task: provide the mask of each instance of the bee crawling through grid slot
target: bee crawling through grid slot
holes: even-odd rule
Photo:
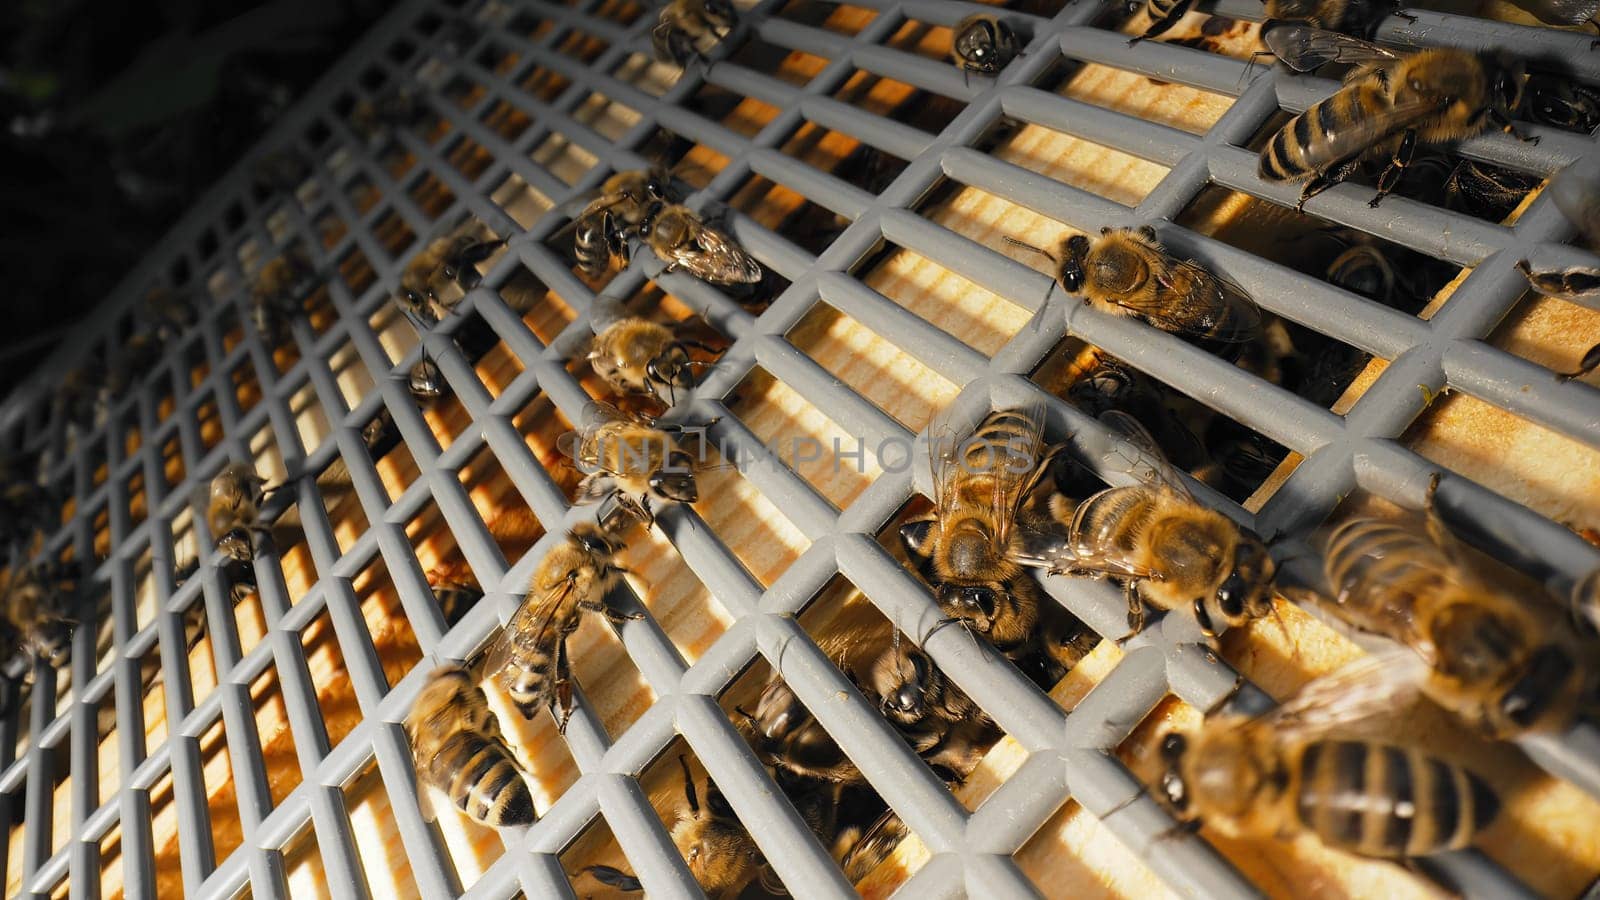
[[[140,267],[92,328],[4,402],[0,812],[9,824],[6,895],[263,896],[931,896],[1577,896],[1600,880],[1600,764],[1593,718],[1600,695],[1600,303],[1600,57],[1590,51],[1596,2],[1482,3],[996,3],[410,0],[389,14]]]

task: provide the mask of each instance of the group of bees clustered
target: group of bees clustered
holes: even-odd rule
[[[1433,509],[1436,475],[1422,523],[1366,517],[1346,520],[1325,536],[1326,596],[1306,596],[1356,628],[1388,636],[1408,649],[1368,658],[1314,681],[1263,717],[1212,714],[1197,733],[1166,735],[1161,798],[1180,816],[1232,835],[1267,838],[1308,830],[1329,845],[1369,857],[1411,858],[1464,847],[1495,817],[1499,802],[1486,780],[1432,748],[1383,743],[1343,728],[1421,695],[1496,739],[1564,729],[1600,700],[1592,632],[1600,578],[1585,579],[1568,599],[1519,597],[1483,573]],[[934,453],[934,512],[900,528],[902,546],[933,590],[945,622],[979,634],[1046,690],[1093,648],[1094,634],[1058,604],[1044,599],[1034,572],[1113,579],[1123,584],[1131,629],[1140,630],[1147,606],[1194,616],[1206,638],[1273,613],[1276,566],[1263,539],[1198,501],[1165,453],[1173,423],[1142,423],[1123,368],[1108,365],[1072,396],[1124,439],[1138,484],[1089,490],[1061,446],[1046,447],[1038,408],[990,413],[969,439]],[[1284,125],[1261,150],[1261,176],[1303,185],[1300,203],[1370,166],[1382,167],[1374,206],[1396,187],[1416,151],[1511,125],[1513,111],[1537,108],[1541,121],[1600,119],[1594,94],[1542,86],[1532,107],[1521,99],[1526,74],[1483,55],[1448,49],[1395,51],[1364,39],[1383,10],[1337,0],[1295,5],[1271,0],[1262,40],[1281,61],[1300,72],[1332,63],[1352,66],[1343,88]],[[587,473],[580,500],[610,500],[625,513],[576,526],[539,564],[525,601],[487,656],[482,674],[498,679],[522,716],[548,705],[560,728],[573,710],[565,640],[588,611],[618,622],[630,617],[607,604],[626,530],[664,504],[696,502],[695,464],[677,428],[597,402],[567,451]],[[1106,313],[1136,318],[1232,357],[1261,337],[1264,316],[1247,294],[1200,263],[1171,256],[1150,229],[1110,229],[1031,251],[1050,257],[1059,286]],[[852,881],[872,870],[907,832],[851,761],[774,672],[751,712],[737,706],[736,726]],[[830,626],[817,643],[942,778],[958,785],[1000,735],[996,726],[919,648],[879,617]],[[669,172],[642,170],[614,174],[570,226],[577,267],[594,277],[628,261],[635,237],[674,270],[730,287],[760,281],[761,268],[728,233],[680,204]],[[479,822],[503,827],[535,821],[532,794],[473,674],[457,665],[436,672],[407,719],[421,777]],[[681,758],[685,794],[670,822],[672,837],[702,889],[729,897],[771,870],[715,785]],[[693,343],[645,317],[624,317],[598,327],[589,360],[597,376],[621,395],[645,395],[667,408],[695,384]],[[678,0],[663,10],[653,41],[662,60],[707,65],[704,54],[738,25],[733,9],[721,0]],[[1016,33],[1001,17],[980,14],[955,28],[952,56],[966,71],[994,75],[1021,50]],[[1589,241],[1600,238],[1600,173],[1571,170],[1550,187],[1557,203]],[[1584,301],[1600,289],[1600,269],[1539,270],[1518,266],[1538,294]],[[1329,270],[1357,285],[1399,278],[1369,246]],[[1481,168],[1451,174],[1466,202],[1493,203],[1512,189]],[[1150,0],[1150,37],[1168,30],[1189,4]],[[1572,25],[1596,13],[1592,3],[1552,5],[1545,11]],[[586,872],[616,888],[639,889],[631,873],[593,865]],[[1562,379],[1581,377],[1600,364],[1598,347]]]
[[[1270,838],[1307,830],[1329,845],[1366,856],[1403,859],[1464,847],[1494,818],[1499,802],[1483,778],[1432,749],[1344,734],[1343,727],[1420,695],[1497,740],[1565,729],[1600,699],[1592,625],[1600,608],[1600,576],[1582,580],[1569,598],[1514,596],[1456,541],[1433,508],[1435,477],[1422,521],[1350,518],[1324,535],[1324,592],[1296,594],[1357,628],[1392,638],[1405,649],[1371,656],[1312,682],[1263,717],[1213,713],[1196,733],[1166,735],[1160,797],[1179,816],[1236,836]],[[1146,606],[1193,616],[1205,638],[1274,613],[1276,566],[1263,539],[1198,500],[1169,458],[1196,441],[1139,388],[1139,375],[1107,359],[1067,397],[1120,436],[1138,483],[1103,489],[1060,445],[1046,446],[1040,408],[991,412],[967,440],[937,445],[933,512],[900,528],[901,542],[949,623],[981,637],[1047,690],[1095,646],[1095,634],[1041,591],[1036,573],[1110,579],[1123,585],[1131,630],[1142,629]],[[547,707],[563,731],[574,706],[566,643],[586,611],[616,622],[639,616],[609,606],[627,531],[667,504],[697,502],[696,466],[678,427],[598,401],[562,448],[585,474],[577,498],[610,511],[567,532],[538,563],[526,598],[475,672],[460,664],[433,671],[405,721],[424,791],[439,790],[470,818],[494,827],[529,825],[536,817],[526,769],[504,740],[480,682],[493,677],[525,718]],[[1261,177],[1303,185],[1300,203],[1361,171],[1379,170],[1374,207],[1395,188],[1418,152],[1496,128],[1518,135],[1512,115],[1592,130],[1600,121],[1600,95],[1572,82],[1537,81],[1512,62],[1454,49],[1394,50],[1368,41],[1387,5],[1359,0],[1268,0],[1263,44],[1294,71],[1348,65],[1344,87],[1283,125],[1260,151]],[[1057,284],[1104,313],[1131,317],[1245,363],[1268,320],[1243,290],[1197,262],[1172,256],[1148,227],[1066,238],[1053,251],[1006,239],[1050,259]],[[852,881],[882,861],[907,830],[775,672],[736,725]],[[915,645],[882,619],[840,620],[817,643],[947,784],[960,784],[999,736],[998,727]],[[725,230],[684,205],[670,172],[643,170],[613,174],[592,198],[565,211],[576,267],[594,278],[628,262],[637,240],[674,270],[726,287],[760,283],[764,270]],[[646,317],[622,316],[598,325],[587,362],[611,391],[664,412],[694,387],[704,345]],[[681,760],[686,781],[670,834],[703,889],[730,896],[771,871],[714,783]],[[0,606],[0,636],[18,653],[58,664],[68,647],[70,576],[61,565],[21,564],[15,552]],[[394,302],[422,330],[450,314],[503,241],[458,233],[431,241],[405,266]],[[251,465],[231,463],[197,497],[237,587],[246,589],[268,488]],[[697,64],[740,24],[727,0],[675,0],[661,12],[652,43],[664,63]],[[250,295],[255,327],[279,344],[322,276],[293,251],[263,265]],[[955,27],[952,57],[965,72],[993,76],[1022,50],[1017,30],[998,15],[975,15]],[[1384,303],[1403,276],[1369,245],[1356,245],[1328,266],[1328,280]],[[1600,170],[1566,170],[1546,188],[1585,241],[1600,241]],[[13,548],[37,541],[43,486],[12,472],[0,497]],[[194,323],[194,310],[160,292],[147,303],[154,325],[130,338],[127,354],[152,364],[166,339]],[[1516,177],[1464,163],[1451,170],[1452,197],[1480,209],[1504,203]],[[1590,302],[1600,288],[1600,268],[1541,271],[1519,263],[1533,290],[1548,297]],[[86,422],[117,376],[80,368],[60,389],[64,413]],[[1600,0],[1527,0],[1551,24],[1579,25],[1600,11]],[[427,404],[448,390],[436,363],[424,353],[406,379],[412,396]],[[1190,0],[1147,0],[1151,27],[1134,41],[1163,34],[1186,12]],[[368,131],[414,118],[413,102],[357,110]],[[587,874],[625,891],[641,887],[631,873],[593,865]],[[364,434],[370,447],[396,438],[383,415]],[[1589,352],[1569,380],[1600,367],[1600,345]]]

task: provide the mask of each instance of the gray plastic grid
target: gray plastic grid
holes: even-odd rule
[[[659,98],[609,73],[648,44],[649,13],[625,27],[599,17],[594,0],[569,8],[528,0],[512,5],[556,26],[535,42],[486,26],[481,36],[572,82],[551,102],[534,99],[462,53],[432,53],[418,24],[440,4],[411,0],[385,18],[279,126],[252,159],[286,144],[307,150],[320,198],[311,210],[251,195],[248,159],[215,188],[121,287],[87,337],[6,401],[0,420],[11,445],[44,450],[51,480],[72,479],[79,514],[45,546],[92,557],[95,511],[108,513],[112,552],[92,574],[109,585],[117,653],[109,671],[95,672],[93,627],[77,632],[66,714],[33,702],[28,754],[13,761],[18,723],[1,724],[0,823],[9,827],[24,783],[24,892],[48,896],[65,875],[73,897],[99,896],[100,840],[120,823],[126,890],[135,898],[154,894],[150,789],[171,773],[185,894],[286,896],[283,849],[312,824],[333,896],[369,896],[340,789],[375,759],[418,885],[425,897],[461,893],[435,833],[420,818],[402,719],[426,672],[440,660],[470,658],[509,616],[549,538],[508,566],[454,473],[487,445],[537,517],[547,524],[578,518],[509,420],[540,392],[576,422],[589,398],[563,365],[586,345],[595,303],[627,297],[652,278],[733,339],[733,346],[674,416],[721,419],[711,435],[745,460],[763,449],[721,401],[757,364],[870,444],[910,432],[789,345],[783,335],[822,299],[962,386],[946,417],[959,431],[991,409],[1044,398],[1052,434],[1068,434],[1081,458],[1102,459],[1114,437],[1025,377],[1068,332],[1095,344],[1306,457],[1255,517],[1202,487],[1200,494],[1265,535],[1306,531],[1356,487],[1415,508],[1434,466],[1394,440],[1446,385],[1593,446],[1600,445],[1600,396],[1480,341],[1526,290],[1511,262],[1593,263],[1584,252],[1561,244],[1571,226],[1542,198],[1510,229],[1395,197],[1373,212],[1361,187],[1337,187],[1309,205],[1317,214],[1474,270],[1431,321],[1409,318],[1170,223],[1208,182],[1287,205],[1294,189],[1259,181],[1246,141],[1279,107],[1296,112],[1333,90],[1332,83],[1261,68],[1246,82],[1242,62],[1087,27],[1100,5],[1077,0],[1052,19],[1007,14],[1032,29],[1027,53],[992,81],[881,44],[909,18],[948,27],[978,7],[963,2],[859,2],[879,15],[854,38],[769,16],[781,0],[762,0],[745,16],[755,36],[829,61],[803,88],[728,62],[691,70]],[[1070,797],[1087,807],[1176,891],[1201,896],[1249,896],[1255,889],[1196,834],[1171,835],[1172,820],[1110,752],[1169,690],[1198,709],[1269,702],[1199,644],[1187,618],[1165,617],[1129,639],[1119,592],[1105,584],[1046,577],[1047,592],[1109,639],[1127,639],[1125,659],[1069,716],[957,628],[929,634],[940,615],[925,591],[874,539],[914,493],[931,494],[925,466],[882,474],[842,511],[787,468],[761,465],[746,475],[813,543],[765,589],[690,508],[667,509],[658,522],[696,576],[738,620],[690,667],[653,619],[627,622],[619,636],[659,700],[613,743],[581,700],[565,739],[583,774],[493,867],[468,892],[483,897],[569,894],[557,854],[602,815],[652,896],[695,896],[695,885],[634,777],[680,734],[709,770],[784,882],[814,895],[850,895],[849,886],[762,769],[715,699],[758,654],[778,671],[935,856],[906,884],[910,896],[1036,894],[1010,856]],[[1393,362],[1343,418],[1142,325],[1097,314],[1048,287],[1048,278],[909,211],[942,177],[971,185],[1075,227],[1154,224],[1172,247],[1213,262],[1272,312]],[[369,322],[395,288],[403,259],[389,258],[370,231],[390,214],[424,237],[435,228],[330,107],[369,65],[419,90],[432,109],[494,157],[487,170],[470,180],[412,132],[395,136],[455,196],[441,223],[469,212],[509,239],[511,250],[459,308],[483,316],[524,369],[494,397],[448,340],[424,338],[474,425],[442,451],[399,381],[420,350],[391,362]],[[732,234],[791,285],[759,316],[643,253],[596,298],[542,242],[563,220],[546,214],[524,231],[487,193],[513,172],[560,207],[616,170],[647,164],[632,151],[660,125],[729,157],[727,166],[688,204],[705,209],[757,173],[853,221],[818,258],[735,212]],[[142,389],[113,399],[97,428],[70,429],[43,389],[93,346],[116,358],[115,325],[148,284],[165,281],[180,260],[203,282],[219,271],[234,279],[232,313],[246,316],[246,279],[230,249],[247,239],[274,249],[298,238],[322,269],[358,248],[378,277],[360,296],[330,279],[335,321],[321,332],[293,323],[300,360],[280,374],[252,328],[228,351],[223,314],[208,310]],[[793,620],[837,573],[849,579],[1032,755],[981,807],[968,815]],[[255,563],[269,635],[242,656],[214,553],[198,576],[176,587],[170,523],[189,509],[189,487],[230,460],[253,458],[245,437],[266,428],[292,474],[343,459],[370,529],[343,552],[309,478],[294,489],[317,582],[292,604],[271,547]],[[901,309],[846,273],[883,238],[930,258],[1034,314],[992,360]],[[1172,167],[1160,184],[1133,210],[970,149],[1003,114]],[[1029,87],[1064,55],[1238,97],[1206,135],[1192,135]],[[1600,563],[1600,554],[1562,527],[1462,477],[1445,478],[1442,507],[1500,553],[1537,546],[1513,560],[1560,591]],[[1418,11],[1414,23],[1390,17],[1381,34],[1394,42],[1563,54],[1584,77],[1600,75],[1586,37]],[[447,634],[404,529],[429,500],[435,503],[488,597]],[[350,580],[377,558],[389,569],[426,658],[388,691]],[[775,150],[804,121],[839,131],[910,162],[876,197]],[[937,135],[876,117],[827,96],[858,68],[965,101],[967,107]],[[327,610],[364,719],[331,752],[297,631]],[[249,684],[271,664],[278,672],[304,782],[273,807],[250,707]],[[1537,147],[1496,134],[1464,142],[1461,154],[1537,174],[1600,161],[1592,139],[1537,128]],[[217,860],[207,819],[198,737],[223,721],[244,836],[241,847]],[[580,313],[548,347],[533,336],[497,292],[523,266]],[[359,434],[381,407],[388,409],[422,474],[391,504]],[[705,81],[779,107],[778,117],[748,139],[679,105]],[[1524,744],[1540,764],[1600,795],[1600,736],[1588,729]],[[1468,850],[1429,862],[1472,896],[1518,896],[1531,891],[1482,855]],[[214,692],[191,700],[180,613],[204,602],[220,679]],[[114,689],[123,779],[115,798],[98,801],[94,711]],[[139,658],[159,644],[170,737],[145,756]],[[600,164],[571,187],[526,154],[554,134],[593,154]],[[637,110],[640,121],[614,142],[574,120],[573,110],[594,91]],[[72,776],[71,841],[51,856],[52,752],[67,742]],[[333,428],[319,447],[302,448],[290,402],[308,388]],[[329,359],[350,345],[377,388],[350,408]],[[419,67],[425,58],[486,89],[477,109],[461,109]],[[143,629],[135,627],[136,564],[148,550],[162,611]],[[516,140],[502,139],[479,120],[500,99],[534,120]],[[263,392],[248,414],[239,410],[227,373],[248,358]],[[573,29],[609,44],[590,66],[551,49]],[[351,229],[331,250],[315,237],[313,214],[327,207]],[[214,397],[225,440],[205,451],[195,414]],[[385,200],[360,214],[341,188],[364,175]],[[167,491],[161,448],[177,439],[187,481]],[[141,475],[149,515],[132,524],[128,483]],[[39,667],[34,697],[54,697],[57,672]],[[120,424],[132,422],[145,438],[125,459]],[[1252,20],[1260,7],[1227,0],[1216,11]],[[102,446],[109,477],[94,486],[92,446]],[[211,374],[191,386],[188,356],[197,351]],[[175,412],[159,416],[159,387],[172,391]],[[221,223],[233,207],[245,212],[237,235]],[[401,39],[411,44],[402,62],[385,53]],[[1314,578],[1299,559],[1289,577]]]

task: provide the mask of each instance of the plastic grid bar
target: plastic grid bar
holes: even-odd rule
[[[0,825],[25,781],[24,892],[47,896],[64,875],[73,897],[98,897],[99,841],[120,823],[129,896],[152,896],[150,790],[170,773],[185,892],[200,897],[287,895],[282,849],[310,824],[335,897],[368,896],[340,788],[375,760],[425,897],[460,893],[433,831],[418,815],[412,761],[399,722],[437,660],[469,658],[508,618],[549,538],[508,566],[454,473],[486,445],[540,520],[553,525],[588,513],[573,511],[508,420],[538,392],[576,421],[589,397],[563,367],[591,335],[589,311],[637,291],[647,277],[695,308],[734,341],[718,366],[674,415],[722,420],[711,433],[749,459],[763,451],[720,400],[757,365],[869,443],[911,435],[823,370],[783,336],[821,299],[962,386],[947,415],[951,426],[972,426],[988,410],[1044,398],[1051,431],[1100,460],[1114,438],[1025,376],[1069,332],[1162,381],[1194,391],[1217,410],[1306,457],[1254,518],[1203,487],[1200,494],[1265,535],[1304,531],[1357,486],[1413,508],[1435,467],[1394,440],[1447,385],[1593,446],[1600,445],[1600,396],[1481,341],[1526,289],[1510,263],[1529,256],[1541,264],[1593,261],[1560,242],[1570,228],[1546,199],[1509,229],[1392,197],[1379,212],[1365,207],[1365,189],[1340,186],[1311,202],[1318,215],[1475,270],[1433,319],[1422,322],[1169,223],[1207,183],[1291,204],[1293,189],[1261,182],[1251,153],[1238,147],[1280,108],[1299,111],[1335,87],[1262,69],[1246,82],[1242,62],[1086,27],[1099,5],[1077,0],[1049,21],[1010,13],[1033,27],[1028,52],[995,79],[969,83],[951,67],[881,45],[908,18],[950,26],[977,7],[959,2],[860,2],[880,13],[852,39],[765,15],[779,0],[765,0],[747,14],[754,35],[829,61],[803,88],[722,61],[656,97],[608,73],[632,53],[648,52],[649,14],[625,28],[578,8],[521,0],[519,8],[556,26],[534,43],[488,29],[481,36],[572,82],[548,103],[522,93],[472,60],[433,56],[487,90],[478,109],[463,110],[417,76],[423,49],[402,63],[382,55],[398,38],[427,44],[415,29],[432,4],[414,0],[390,15],[278,126],[263,148],[300,144],[326,204],[351,227],[325,252],[307,212],[294,203],[257,205],[242,164],[176,229],[106,306],[122,310],[181,259],[195,272],[247,282],[233,257],[196,248],[229,205],[243,205],[248,234],[268,248],[282,244],[266,227],[280,210],[321,269],[357,248],[378,278],[360,296],[329,282],[336,323],[316,334],[303,319],[292,326],[301,361],[280,375],[251,329],[231,352],[211,311],[161,365],[157,381],[173,392],[176,413],[159,417],[153,390],[112,399],[104,423],[136,422],[145,439],[126,459],[119,431],[108,424],[72,435],[72,447],[102,444],[110,474],[97,488],[85,453],[69,453],[66,417],[39,403],[39,382],[17,390],[0,413],[5,432],[25,449],[46,448],[50,475],[73,480],[79,510],[107,509],[113,550],[93,575],[110,584],[117,652],[110,671],[94,672],[93,629],[80,628],[73,652],[71,701],[60,717],[33,704],[29,752],[14,761],[15,723],[1,724]],[[956,629],[929,635],[940,615],[924,591],[873,537],[915,493],[931,494],[925,467],[879,477],[845,510],[783,467],[756,467],[747,475],[813,543],[765,590],[693,510],[672,507],[658,523],[701,582],[738,620],[692,667],[652,619],[629,621],[620,639],[659,701],[614,742],[581,701],[565,738],[583,775],[470,890],[471,897],[570,893],[556,854],[603,815],[649,893],[693,897],[698,891],[634,777],[680,733],[726,795],[785,883],[849,896],[848,886],[716,704],[733,677],[759,655],[782,676],[935,855],[906,885],[913,896],[1028,896],[1037,892],[1010,857],[1069,798],[1082,803],[1175,890],[1205,896],[1248,896],[1253,886],[1193,834],[1172,839],[1170,818],[1109,751],[1170,691],[1201,710],[1232,697],[1243,709],[1268,701],[1244,685],[1179,616],[1156,621],[1129,639],[1119,592],[1104,584],[1046,577],[1047,592],[1109,639],[1126,639],[1126,658],[1070,715]],[[1392,361],[1343,418],[1149,328],[1104,316],[1052,292],[1046,277],[941,227],[910,210],[940,179],[954,179],[1081,229],[1154,224],[1170,246],[1217,264],[1272,312]],[[511,251],[459,308],[482,316],[524,367],[496,398],[448,340],[424,338],[475,425],[442,451],[394,373],[404,373],[421,351],[392,363],[367,322],[388,302],[404,260],[389,257],[370,233],[392,213],[420,236],[431,222],[326,106],[373,61],[419,91],[432,109],[494,156],[471,180],[415,134],[396,136],[456,197],[439,221],[470,213],[509,238]],[[562,223],[546,214],[524,232],[487,193],[512,172],[559,206],[597,185],[607,171],[647,164],[632,151],[660,125],[729,157],[727,166],[687,203],[706,209],[757,173],[853,221],[825,252],[815,257],[736,212],[729,227],[745,246],[791,285],[760,316],[640,253],[600,298],[542,242]],[[187,487],[165,491],[160,448],[175,437],[187,474],[252,457],[244,436],[268,428],[289,472],[314,472],[341,458],[371,528],[342,553],[310,479],[297,483],[297,503],[318,580],[306,596],[290,601],[276,560],[266,547],[255,565],[269,636],[242,655],[214,556],[181,588],[168,524],[188,508]],[[965,811],[867,704],[792,618],[838,573],[925,650],[1032,755],[974,814]],[[1033,313],[1032,321],[990,359],[904,311],[846,273],[883,238],[944,265]],[[971,149],[1001,115],[1046,127],[1171,167],[1163,181],[1133,210]],[[1061,58],[1099,63],[1238,97],[1206,135],[1191,135],[1029,87]],[[1540,546],[1515,562],[1560,590],[1593,568],[1598,554],[1566,529],[1463,478],[1446,477],[1441,502],[1504,555],[1510,546]],[[431,500],[439,509],[489,599],[447,633],[405,533],[405,524]],[[350,579],[379,557],[391,572],[426,659],[388,691]],[[875,117],[828,97],[857,68],[963,100],[968,106],[937,136]],[[876,197],[775,150],[808,120],[909,161]],[[1382,35],[1401,43],[1575,52],[1590,39],[1424,12],[1410,24],[1391,17]],[[331,751],[297,630],[329,612],[364,720]],[[278,671],[304,782],[270,810],[257,733],[248,709],[250,684],[270,664]],[[223,721],[239,804],[244,844],[217,860],[207,822],[198,737]],[[1600,164],[1593,140],[1537,128],[1537,147],[1494,135],[1466,141],[1461,154],[1544,176],[1580,159]],[[527,330],[496,293],[521,266],[576,308],[580,317],[547,347]],[[359,429],[386,407],[422,473],[392,504],[366,454]],[[749,139],[678,105],[705,81],[781,108]],[[1545,767],[1600,794],[1600,740],[1591,730],[1525,743]],[[219,671],[219,687],[192,701],[182,647],[182,611],[204,603]],[[123,786],[97,806],[93,709],[115,690]],[[1430,862],[1474,896],[1518,896],[1531,892],[1475,851]],[[159,641],[170,737],[146,757],[138,660]],[[51,749],[70,743],[72,841],[51,856]],[[526,154],[553,134],[597,156],[599,164],[571,187]],[[609,141],[572,118],[591,91],[625,104],[641,116],[621,140]],[[373,376],[376,390],[347,405],[328,358],[348,344]],[[302,448],[289,404],[308,388],[334,426],[320,447]],[[160,599],[156,621],[136,630],[135,561],[148,549]],[[535,122],[513,142],[480,124],[480,113],[499,99]],[[608,42],[591,66],[551,49],[574,28]],[[261,380],[263,398],[246,414],[227,373],[247,358]],[[83,558],[93,549],[88,512],[52,537],[46,552],[71,544]],[[215,396],[224,441],[204,452],[194,414]],[[362,175],[387,199],[362,215],[340,188]],[[331,170],[328,150],[304,145],[308,126],[325,126],[350,165]],[[134,527],[128,511],[128,478],[142,474],[150,515]],[[33,691],[53,697],[56,672],[40,667]],[[191,351],[211,367],[204,384],[187,377]],[[1600,74],[1595,56],[1567,53],[1581,75]],[[1250,19],[1254,4],[1223,4],[1217,11]]]

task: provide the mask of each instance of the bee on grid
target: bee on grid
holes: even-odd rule
[[[1385,667],[1384,674],[1396,691],[1413,688],[1483,732],[1498,737],[1564,730],[1577,716],[1592,710],[1600,696],[1600,669],[1595,668],[1593,648],[1577,640],[1559,603],[1548,597],[1523,596],[1497,585],[1481,573],[1438,515],[1435,498],[1440,477],[1430,480],[1421,528],[1413,521],[1358,516],[1341,524],[1328,535],[1324,560],[1325,575],[1333,596],[1313,600],[1356,628],[1388,637],[1411,648]]]
[[[596,278],[612,267],[626,265],[629,257],[627,239],[635,234],[651,209],[658,204],[676,202],[669,173],[656,169],[642,169],[615,173],[602,184],[598,196],[588,203],[576,218],[573,227],[574,254],[580,272]]]
[[[1313,681],[1269,713],[1260,716],[1212,715],[1194,733],[1170,732],[1162,739],[1161,752],[1167,768],[1161,783],[1165,799],[1180,816],[1237,839],[1275,839],[1309,831],[1328,846],[1363,856],[1392,859],[1421,857],[1466,847],[1497,815],[1500,801],[1483,778],[1461,765],[1425,750],[1340,733],[1356,722],[1395,713],[1389,696],[1373,678],[1383,660],[1371,657]]]
[[[459,810],[477,822],[494,827],[532,824],[535,819],[533,800],[523,769],[505,742],[484,692],[465,668],[450,665],[433,671],[404,721],[418,775],[425,788],[421,795],[425,817],[431,822],[436,816],[427,788],[442,791]]]
[[[305,301],[316,289],[321,279],[303,252],[297,249],[291,249],[269,260],[258,272],[251,291],[251,313],[254,324],[270,348],[285,343],[289,338],[288,324],[290,320],[305,314]]]
[[[485,672],[498,679],[523,717],[533,719],[541,706],[549,706],[562,733],[573,711],[572,693],[566,639],[579,626],[583,612],[599,613],[614,623],[643,617],[643,613],[622,613],[607,605],[605,595],[625,571],[615,560],[626,544],[593,524],[580,523],[543,557],[533,576],[527,596],[486,657]]]
[[[985,637],[1007,657],[1018,658],[1031,652],[1039,602],[1039,586],[1026,567],[1039,564],[1038,535],[1018,524],[1018,511],[1043,478],[1061,448],[1043,446],[1042,405],[991,412],[968,439],[959,443],[946,434],[932,454],[935,511],[900,528],[901,544],[935,588],[936,599],[946,618],[944,624],[959,623]]]
[[[1123,581],[1130,630],[1142,630],[1145,603],[1162,610],[1189,609],[1207,637],[1214,637],[1221,626],[1237,627],[1271,612],[1275,565],[1259,537],[1197,500],[1161,452],[1154,438],[1134,418],[1113,410],[1100,418],[1127,446],[1113,453],[1123,455],[1137,484],[1109,487],[1079,503],[1072,517],[1065,553],[1051,571],[1095,577],[1114,577]]]
[[[728,37],[738,23],[737,14],[729,0],[670,0],[659,14],[658,23],[651,31],[652,44],[657,60],[684,68],[693,60],[705,63],[707,53]]]
[[[955,63],[965,74],[973,72],[992,76],[997,74],[1019,54],[1021,43],[1014,29],[1004,20],[994,15],[979,13],[967,17],[957,24],[953,32],[951,55]]]
[[[1518,137],[1525,137],[1513,126],[1509,112],[1520,104],[1524,77],[1520,63],[1505,64],[1492,57],[1439,47],[1404,54],[1335,32],[1314,31],[1291,47],[1274,47],[1280,59],[1293,68],[1312,68],[1330,60],[1357,66],[1341,89],[1292,119],[1270,138],[1260,155],[1259,174],[1264,180],[1302,184],[1297,210],[1311,198],[1350,177],[1367,163],[1384,163],[1376,194],[1369,205],[1376,207],[1399,182],[1418,147],[1453,142],[1479,134],[1494,125]]]
[[[201,504],[206,511],[207,526],[216,542],[216,547],[232,559],[247,562],[253,560],[255,550],[254,535],[268,530],[260,517],[261,507],[269,490],[254,468],[247,463],[235,462],[227,465],[206,485],[199,489]]]
[[[578,503],[590,503],[612,498],[629,514],[648,525],[654,522],[656,508],[673,503],[693,504],[700,499],[695,471],[706,468],[694,455],[679,447],[676,438],[687,430],[680,426],[659,427],[654,421],[624,413],[608,403],[592,402],[586,407],[582,431],[563,435],[557,446],[586,474],[578,489]],[[693,429],[701,432],[715,421]]]
[[[650,250],[666,264],[662,275],[681,270],[709,283],[727,285],[746,285],[761,282],[764,273],[761,265],[752,257],[725,231],[708,223],[698,214],[683,205],[657,203],[649,209],[637,228],[639,236]]]
[[[677,402],[678,394],[692,389],[696,382],[694,370],[711,364],[691,359],[690,349],[713,353],[718,351],[703,342],[678,336],[679,325],[672,328],[637,317],[627,317],[612,322],[595,335],[587,358],[596,374],[606,385],[619,393],[651,396],[670,406]]]
[[[477,267],[505,245],[506,241],[481,234],[485,230],[470,218],[452,233],[432,239],[406,266],[400,278],[400,291],[395,297],[396,304],[414,321],[426,326],[440,321],[449,315],[466,293],[481,284],[482,276]]]

